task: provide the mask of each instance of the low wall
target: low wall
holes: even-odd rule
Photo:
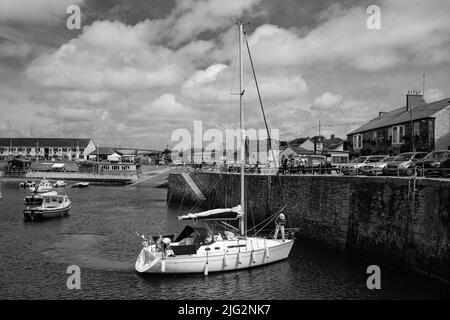
[[[285,211],[292,226],[299,228],[298,236],[319,242],[326,245],[369,258],[377,263],[392,265],[431,275],[450,282],[450,222],[449,218],[450,204],[450,181],[430,179],[417,179],[416,183],[408,178],[386,177],[302,176],[285,176],[247,175],[246,182],[248,203],[247,208],[249,222],[261,221],[286,205]],[[239,203],[240,195],[239,175],[195,172],[190,175],[207,198],[203,203],[204,207],[214,207],[233,206]],[[196,203],[198,200],[186,186],[183,179],[176,174],[169,174],[168,199],[171,198],[171,203]]]
[[[87,182],[103,184],[118,184],[123,185],[131,183],[138,180],[137,175],[110,175],[106,174],[84,173],[58,172],[29,172],[25,174],[24,178],[29,179],[40,179],[47,178],[45,179],[64,180],[83,181]]]

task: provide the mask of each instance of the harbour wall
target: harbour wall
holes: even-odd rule
[[[371,263],[388,265],[421,273],[450,283],[450,222],[449,218],[450,204],[450,180],[416,179],[392,177],[359,177],[303,175],[293,176],[247,175],[246,180],[248,221],[257,223],[286,206],[284,210],[292,227],[298,228],[297,238],[312,240],[337,249],[367,258]],[[204,208],[230,207],[238,204],[240,199],[240,178],[238,174],[226,174],[199,172],[192,172],[190,175],[207,199],[201,203]],[[168,185],[168,201],[173,204],[182,202],[188,205],[197,204],[199,200],[180,174],[170,173]]]

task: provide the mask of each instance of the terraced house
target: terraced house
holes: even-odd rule
[[[354,155],[387,154],[395,155],[403,152],[418,151],[430,152],[434,150],[450,150],[450,98],[448,98],[430,103],[426,103],[423,98],[423,95],[416,91],[412,91],[407,93],[406,100],[406,106],[387,112],[379,112],[378,116],[348,134],[348,140],[347,149]]]
[[[62,138],[0,138],[0,160],[6,160],[14,158],[30,158],[46,160],[87,160],[87,155],[96,149],[92,139]]]

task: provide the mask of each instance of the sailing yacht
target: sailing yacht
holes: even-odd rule
[[[202,221],[206,222],[206,227],[193,226],[186,226],[176,239],[170,236],[150,239],[141,234],[143,247],[135,263],[135,270],[140,273],[197,273],[206,275],[210,272],[221,272],[256,267],[279,261],[288,257],[294,243],[293,239],[276,239],[253,236],[248,236],[246,211],[245,182],[244,166],[245,162],[245,134],[242,134],[240,143],[241,147],[240,162],[241,166],[240,175],[241,192],[240,205],[232,208],[220,208],[197,213],[191,213],[177,217],[181,221],[191,220],[195,222]],[[243,90],[243,79],[242,46],[245,34],[243,24],[239,23],[239,30],[240,96],[240,120],[241,132],[244,133]],[[209,227],[210,222],[225,225],[235,232],[229,231],[215,231]],[[236,221],[240,224],[238,229],[233,227],[229,222]]]

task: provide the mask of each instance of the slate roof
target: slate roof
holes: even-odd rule
[[[305,155],[314,154],[314,151],[308,150],[302,147],[293,145],[288,145],[284,150],[288,148],[291,148],[295,153]]]
[[[348,135],[365,132],[368,131],[411,121],[411,115],[410,111],[406,111],[406,107],[402,107],[382,114],[366,123],[352,132],[348,133]],[[442,100],[430,103],[426,103],[418,106],[412,107],[412,114],[413,120],[418,120],[430,117],[441,110],[450,105],[450,97]]]
[[[0,146],[7,147],[11,146],[14,147],[36,147],[38,142],[40,147],[54,147],[71,148],[75,148],[78,146],[81,148],[85,148],[90,144],[91,139],[66,138],[0,138]]]
[[[97,148],[96,149],[89,153],[89,155],[98,155],[96,154],[103,155],[111,155],[115,153],[121,154],[114,149],[110,147],[101,147],[101,146]]]
[[[333,150],[337,149],[337,148],[343,144],[344,140],[340,138],[334,137],[335,138],[325,139],[323,141],[323,145],[324,149]]]

